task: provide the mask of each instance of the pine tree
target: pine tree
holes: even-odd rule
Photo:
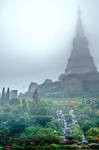
[[[40,102],[39,97],[38,90],[36,88],[35,90],[32,97],[33,97],[34,102],[37,104]]]
[[[6,98],[6,102],[8,102],[10,97],[10,89],[8,87],[6,94],[5,98],[6,96],[5,100]]]
[[[5,88],[3,87],[1,98],[1,101],[4,102],[5,100]]]
[[[24,99],[23,98],[22,103],[23,109],[26,110],[27,106],[26,100]]]

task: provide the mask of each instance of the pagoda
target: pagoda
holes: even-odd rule
[[[87,90],[87,91],[91,88],[97,88],[99,92],[99,74],[97,71],[96,67],[94,63],[93,57],[91,56],[90,51],[88,47],[88,41],[86,36],[85,35],[84,28],[82,22],[81,16],[81,12],[79,9],[78,15],[78,19],[76,29],[76,34],[73,40],[73,46],[70,57],[68,60],[68,63],[66,68],[64,74],[61,75],[60,78],[61,83],[62,87],[68,90],[72,91],[79,90],[84,91],[82,90]]]

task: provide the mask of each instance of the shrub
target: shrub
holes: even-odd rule
[[[97,127],[93,128],[90,128],[87,133],[88,136],[99,136],[99,128],[95,128]]]
[[[47,116],[36,116],[34,117],[35,123],[36,124],[40,124],[41,126],[45,126],[47,123],[51,121],[51,117]]]
[[[3,150],[4,149],[3,146],[0,146],[0,150]]]
[[[25,148],[25,146],[23,145],[13,144],[12,149],[13,150],[24,150]]]
[[[66,150],[71,149],[76,149],[77,147],[70,145],[63,145],[51,144],[50,147],[52,149],[68,149]]]
[[[79,125],[74,125],[72,128],[72,136],[74,140],[81,141],[82,135],[81,129],[80,129]]]
[[[87,136],[87,140],[90,142],[99,143],[99,138],[94,136]]]
[[[25,135],[26,136],[23,135],[19,138],[18,143],[19,144],[23,144],[27,145],[31,143],[32,141],[34,144],[35,145],[44,145],[48,143],[49,144],[54,143],[58,143],[61,138],[59,136],[53,135],[55,134],[51,131],[47,130],[43,129],[45,130],[40,130],[37,132],[35,133],[37,134]]]

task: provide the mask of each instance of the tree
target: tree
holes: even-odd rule
[[[73,126],[72,127],[72,137],[75,139],[73,140],[81,141],[82,135],[81,129],[79,125],[75,125]]]
[[[89,129],[87,133],[88,136],[98,136],[99,138],[99,128],[95,127],[93,127]]]
[[[34,102],[37,104],[39,104],[40,101],[39,98],[38,90],[36,88],[35,90],[32,97],[33,97]]]
[[[17,99],[10,99],[9,102],[10,105],[19,105],[20,103],[19,99],[15,98]]]
[[[8,102],[10,97],[10,89],[8,87],[5,97],[6,102]]]
[[[93,127],[88,130],[86,136],[87,134],[87,137],[88,141],[96,143],[99,143],[99,128],[95,127]]]
[[[22,101],[22,105],[24,112],[27,108],[27,104],[25,99],[23,99]]]
[[[3,88],[1,97],[1,101],[4,102],[5,98],[5,88]]]
[[[38,116],[38,115],[33,118],[35,124],[41,124],[39,125],[43,126],[47,125],[48,122],[51,122],[51,117],[49,116],[44,116],[42,115]]]

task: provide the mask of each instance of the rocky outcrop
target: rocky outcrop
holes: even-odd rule
[[[35,82],[31,82],[29,85],[28,89],[29,90],[24,93],[25,94],[20,94],[20,97],[32,97],[34,92],[38,87],[38,84]]]
[[[36,88],[37,90],[38,84],[34,82],[31,82],[28,88],[29,93],[30,92],[34,92],[35,90]]]
[[[38,86],[38,89],[41,96],[48,97],[58,97],[61,90],[61,85],[59,81],[54,82],[51,80],[47,80],[49,79],[45,80],[46,81],[42,84]]]

